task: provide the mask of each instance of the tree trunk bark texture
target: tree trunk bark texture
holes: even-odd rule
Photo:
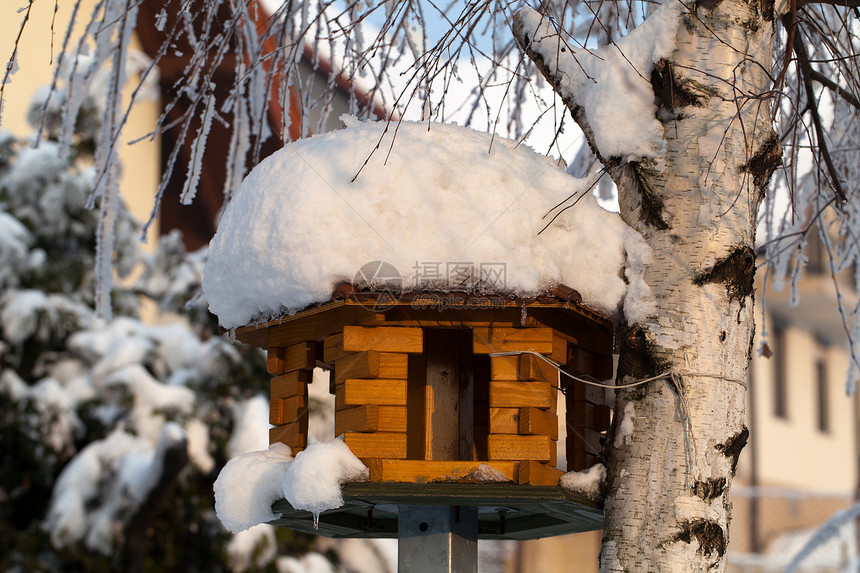
[[[617,183],[622,219],[642,234],[654,254],[644,276],[655,300],[655,311],[637,324],[627,324],[620,337],[619,385],[668,372],[672,375],[617,393],[614,421],[605,445],[608,475],[605,487],[605,525],[601,572],[682,572],[724,570],[731,507],[729,487],[748,433],[744,423],[745,387],[754,331],[753,308],[754,241],[756,213],[769,178],[781,159],[779,143],[771,124],[770,97],[773,33],[772,6],[741,0],[704,0],[686,5],[680,21],[676,48],[669,61],[656,62],[650,79],[667,145],[665,156],[634,163],[601,156],[591,136],[590,143]],[[588,136],[588,121],[574,96],[565,100]]]

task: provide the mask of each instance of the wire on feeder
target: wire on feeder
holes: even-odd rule
[[[746,390],[748,389],[746,382],[719,374],[692,372],[676,370],[670,370],[654,376],[619,385],[609,383],[609,381],[599,381],[595,379],[590,380],[579,376],[573,375],[563,370],[558,363],[535,351],[510,351],[506,352],[489,353],[489,357],[519,356],[517,355],[529,354],[537,357],[553,367],[561,374],[575,381],[585,384],[604,388],[615,389],[626,389],[642,385],[657,380],[674,376],[704,377],[718,379],[738,384]],[[561,384],[560,390],[564,393],[566,389],[566,384]]]

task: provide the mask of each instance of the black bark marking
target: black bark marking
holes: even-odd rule
[[[774,21],[775,0],[759,0],[758,3],[759,9],[763,19],[768,22]]]
[[[659,110],[667,110],[672,113],[678,108],[691,106],[696,107],[704,107],[709,97],[705,90],[696,86],[690,82],[679,82],[673,71],[671,63],[666,60],[656,63],[651,75],[651,83],[655,96],[655,102],[658,107],[658,120],[662,115]]]
[[[661,368],[654,356],[652,349],[644,330],[638,325],[633,324],[620,336],[620,353],[617,374],[617,379],[622,381],[626,375],[635,378],[644,378],[655,376]],[[630,400],[638,400],[644,398],[644,386],[637,386],[625,396]]]
[[[749,430],[745,425],[742,430],[737,434],[728,438],[724,444],[718,444],[714,447],[724,455],[732,460],[731,469],[733,475],[735,474],[739,457],[741,452],[747,443],[749,436]]]
[[[726,548],[726,538],[723,530],[719,524],[713,521],[702,519],[695,519],[691,521],[684,521],[680,522],[680,531],[675,535],[675,540],[687,543],[692,543],[695,539],[699,544],[699,551],[706,556],[710,556],[716,553],[720,558],[724,555]]]
[[[639,191],[640,197],[640,206],[641,210],[640,219],[652,227],[661,230],[668,230],[669,226],[663,217],[664,211],[664,203],[662,199],[653,189],[645,176],[641,172],[643,168],[637,163],[631,161],[630,166],[636,187]]]
[[[720,283],[725,285],[729,298],[738,300],[743,304],[746,298],[754,293],[755,253],[753,249],[747,246],[738,246],[728,256],[720,260],[711,268],[698,274],[694,279],[695,284],[701,286],[707,283]]]
[[[759,194],[759,198],[763,198],[766,189],[773,172],[782,164],[782,149],[778,138],[775,133],[771,133],[760,148],[740,170],[749,172],[752,176],[754,185]]]
[[[726,482],[726,478],[722,477],[717,479],[711,479],[704,481],[698,481],[694,483],[691,489],[692,494],[701,498],[706,502],[709,502],[721,496],[725,490]]]
[[[698,7],[706,10],[711,11],[719,5],[723,0],[700,0],[697,4]]]

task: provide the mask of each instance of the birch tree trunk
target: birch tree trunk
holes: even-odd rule
[[[618,384],[669,372],[669,376],[617,394],[614,422],[605,446],[608,474],[605,490],[605,529],[600,571],[643,571],[680,572],[724,570],[731,506],[729,489],[748,431],[744,424],[745,386],[754,333],[753,312],[755,218],[767,181],[782,157],[771,123],[769,96],[773,35],[773,5],[739,0],[705,0],[684,6],[675,50],[670,59],[656,62],[650,80],[666,143],[665,156],[633,163],[601,153],[576,93],[560,93],[618,186],[622,219],[642,234],[653,251],[653,261],[644,274],[656,302],[656,310],[635,324],[629,320],[622,334]],[[520,17],[513,26],[522,46],[558,90],[563,84],[552,63],[532,43]]]

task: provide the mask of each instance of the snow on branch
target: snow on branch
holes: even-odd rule
[[[837,512],[827,521],[822,525],[793,558],[784,571],[786,573],[795,573],[802,564],[806,558],[810,556],[814,551],[825,544],[831,539],[839,535],[841,528],[851,523],[860,516],[860,503],[856,503],[848,508]]]
[[[514,34],[525,50],[539,66],[581,124],[598,156],[604,159],[617,157],[627,161],[661,157],[664,149],[663,129],[658,119],[650,77],[655,63],[670,56],[674,50],[681,3],[667,2],[654,11],[642,24],[620,40],[593,51],[582,46],[555,23],[531,8],[524,8],[517,13],[514,20]],[[584,117],[577,113],[577,109],[584,111]]]

